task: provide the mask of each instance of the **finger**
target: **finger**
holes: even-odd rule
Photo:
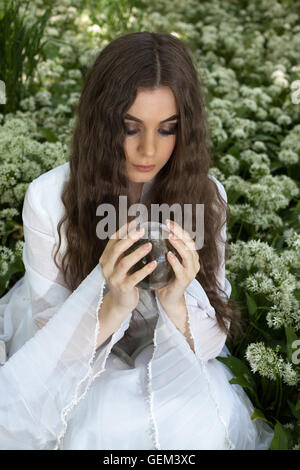
[[[114,233],[110,238],[110,240],[113,240],[122,239],[127,236],[129,232],[135,228],[137,223],[137,219],[133,219],[133,220],[125,224],[119,228],[119,230]]]
[[[117,240],[127,238],[127,234],[135,232],[134,228],[135,228],[137,223],[137,219],[133,219],[133,220],[127,223],[122,226],[113,234],[111,236],[108,241],[106,246],[108,251],[109,250],[110,250],[112,246],[116,243]]]
[[[126,256],[122,257],[122,258],[116,267],[116,276],[117,280],[123,280],[127,275],[129,270],[140,260],[149,253],[152,249],[152,243],[148,242],[143,244],[137,248],[131,253]]]
[[[128,289],[131,289],[138,283],[151,273],[157,266],[157,262],[154,260],[149,263],[142,268],[131,275],[127,278],[126,284],[128,287]]]
[[[180,283],[185,280],[186,276],[185,270],[184,268],[177,257],[170,251],[167,253],[167,257],[170,264],[171,265],[176,277],[177,281],[180,281]]]
[[[169,238],[170,243],[178,250],[184,260],[184,266],[187,267],[189,266],[189,260],[191,260],[194,265],[194,269],[198,272],[200,268],[200,262],[199,255],[197,250],[190,250],[187,246],[182,240],[178,238],[173,238],[171,234]],[[184,256],[182,253],[185,253],[185,258]],[[182,252],[180,250],[181,248]]]
[[[171,219],[166,219],[166,224],[170,231],[177,237],[183,240],[189,250],[194,250],[196,249],[195,244],[189,233],[186,231],[178,224],[174,221],[169,220]]]
[[[107,276],[111,275],[114,270],[117,263],[122,256],[125,250],[142,237],[144,233],[144,228],[136,230],[128,235],[128,237],[120,240],[116,240],[114,244],[108,247],[105,254],[105,260],[102,260],[103,263],[106,264],[106,268]]]
[[[109,261],[112,268],[113,269],[123,255],[126,250],[144,235],[145,231],[146,230],[142,228],[142,229],[135,230],[130,232],[127,237],[117,241],[108,251],[107,254],[107,258]]]
[[[185,244],[182,240],[178,238],[176,239],[172,239],[172,237],[169,237],[169,239],[170,243],[174,246],[180,255],[182,259],[182,263],[185,269],[190,269],[195,262],[194,255],[195,252],[192,251],[187,249]]]

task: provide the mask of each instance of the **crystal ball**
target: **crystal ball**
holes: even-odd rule
[[[152,249],[128,270],[129,275],[143,268],[147,264],[156,259],[157,264],[154,270],[137,284],[136,287],[137,287],[149,290],[153,290],[164,287],[175,279],[175,273],[167,258],[168,251],[171,251],[182,263],[182,259],[177,251],[172,245],[168,239],[170,232],[165,224],[157,222],[150,221],[139,224],[139,228],[144,228],[145,231],[138,241],[134,242],[124,253],[125,257],[134,251],[140,246],[148,242],[152,242]]]

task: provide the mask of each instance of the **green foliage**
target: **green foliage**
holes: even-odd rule
[[[5,106],[0,105],[0,110],[3,114],[16,111],[23,96],[25,86],[30,87],[34,84],[30,80],[39,60],[43,47],[47,40],[42,41],[46,23],[51,14],[51,5],[46,9],[44,14],[40,17],[32,24],[28,25],[29,18],[26,14],[29,3],[29,0],[25,1],[15,0],[4,0],[1,3],[0,18],[0,78],[5,84],[7,101]],[[19,10],[22,6],[22,12]]]

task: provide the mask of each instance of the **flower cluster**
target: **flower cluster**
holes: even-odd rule
[[[245,355],[250,364],[252,372],[259,372],[262,376],[274,381],[280,379],[289,386],[296,386],[300,381],[300,374],[294,369],[292,364],[285,362],[283,358],[278,355],[278,348],[275,350],[265,346],[262,342],[249,344]]]
[[[292,262],[300,268],[300,252],[297,246],[299,243],[299,237],[293,230],[287,233],[287,241],[290,245],[289,256],[282,255],[276,253],[274,249],[266,243],[258,240],[251,240],[247,243],[240,240],[230,245],[231,253],[230,258],[227,262],[226,269],[230,271],[230,278],[234,280],[249,293],[258,296],[259,294],[263,295],[268,302],[269,310],[266,315],[266,321],[269,328],[279,329],[283,326],[288,326],[292,327],[296,330],[300,330],[299,302],[293,293],[298,286],[296,276],[292,274],[289,269]]]

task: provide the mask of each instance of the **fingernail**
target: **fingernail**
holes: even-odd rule
[[[142,234],[143,234],[144,230],[142,227],[141,229],[139,229],[135,232],[133,233],[132,237],[136,239],[137,238]]]

